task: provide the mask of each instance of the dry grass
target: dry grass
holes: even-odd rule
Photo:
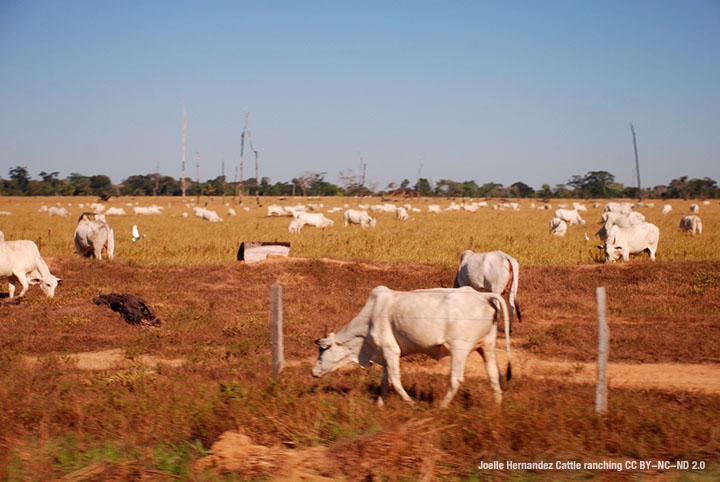
[[[592,235],[597,231],[602,210],[590,208],[583,216],[589,223],[585,226],[570,226],[566,237],[555,239],[548,235],[548,224],[553,212],[529,208],[530,201],[521,201],[521,211],[482,209],[475,213],[459,212],[427,213],[427,205],[437,202],[445,209],[450,200],[424,199],[407,201],[421,209],[422,213],[412,213],[409,220],[399,223],[392,214],[379,213],[377,228],[363,230],[357,226],[343,228],[342,212],[326,215],[335,221],[335,226],[324,229],[305,227],[300,234],[288,234],[288,217],[267,217],[267,206],[274,203],[289,205],[309,201],[301,198],[280,201],[276,198],[262,199],[263,207],[256,207],[253,199],[246,199],[247,213],[235,205],[238,217],[229,217],[221,198],[201,198],[201,204],[217,211],[224,223],[210,223],[191,216],[193,211],[176,198],[113,198],[107,207],[123,207],[130,215],[108,218],[116,234],[116,252],[118,261],[144,267],[192,264],[212,264],[233,260],[241,241],[291,240],[293,256],[355,260],[372,260],[397,264],[418,263],[456,267],[462,250],[488,251],[498,249],[512,254],[522,265],[541,264],[580,264],[597,263],[604,259],[595,247],[600,241]],[[10,211],[13,215],[0,217],[0,228],[8,239],[34,239],[45,256],[64,256],[74,251],[72,240],[76,219],[83,211],[78,205],[93,202],[93,198],[1,198],[0,209]],[[638,208],[661,232],[658,259],[667,261],[720,259],[720,203],[714,201],[708,206],[700,206],[704,230],[702,235],[693,237],[680,232],[678,227],[681,214],[688,214],[691,201],[671,201],[674,210],[664,217],[661,213],[662,201],[653,208]],[[358,203],[377,204],[380,199],[322,198],[325,209],[335,206],[357,208]],[[51,206],[59,201],[72,212],[72,217],[60,218],[36,211],[42,203]],[[129,204],[147,206],[156,202],[164,208],[164,215],[133,215]],[[130,233],[134,223],[149,237],[139,243],[132,243]],[[591,242],[585,242],[584,233],[591,237]],[[183,219],[182,212],[188,212],[190,217]],[[647,253],[637,257],[647,260]]]
[[[150,269],[123,262],[103,263],[66,255],[48,261],[67,280],[52,301],[34,289],[23,303],[0,308],[0,478],[47,480],[82,470],[100,480],[166,479],[166,474],[198,480],[273,478],[287,451],[328,446],[314,476],[350,480],[449,480],[514,475],[509,472],[476,472],[480,460],[704,460],[714,468],[694,475],[718,474],[720,396],[680,391],[611,389],[609,416],[599,418],[592,413],[593,387],[525,377],[513,379],[500,412],[495,409],[485,377],[468,376],[451,408],[439,411],[434,401],[446,391],[447,376],[408,370],[402,379],[408,392],[420,402],[413,410],[392,394],[381,411],[373,402],[379,388],[380,370],[352,368],[314,380],[309,373],[316,350],[312,342],[327,324],[338,329],[360,310],[370,289],[379,284],[403,290],[451,284],[455,269],[417,264],[368,265],[310,260],[248,266],[230,262],[208,266],[161,266]],[[599,282],[607,285],[612,338],[611,360],[719,363],[719,261],[670,263],[633,263],[611,266],[529,266],[521,269],[521,295],[526,321],[516,325],[514,347],[569,360],[588,360],[593,352],[594,288]],[[252,471],[223,475],[214,468],[193,472],[194,461],[203,457],[224,432],[238,429],[267,450],[268,466],[254,465]],[[156,307],[165,324],[159,330],[128,326],[117,314],[90,302],[100,289],[140,294]],[[270,379],[268,284],[283,284],[286,357],[290,363],[279,380]],[[124,350],[128,362],[116,368],[90,371],[80,369],[70,354],[117,348]],[[186,360],[182,366],[159,363],[154,369],[142,364],[142,355]],[[569,473],[535,473],[533,477],[553,479]],[[422,366],[433,362],[421,358],[402,362]],[[37,356],[39,363],[27,364],[25,355]]]

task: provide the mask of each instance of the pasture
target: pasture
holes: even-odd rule
[[[84,259],[74,253],[73,232],[78,217],[95,198],[0,198],[0,229],[7,239],[34,239],[53,273],[64,280],[51,300],[34,287],[19,304],[0,304],[0,479],[143,480],[471,480],[519,477],[545,480],[636,477],[714,480],[720,472],[720,204],[701,205],[703,234],[692,237],[677,228],[692,201],[670,201],[674,211],[662,216],[663,201],[638,210],[661,229],[657,263],[649,263],[647,254],[632,256],[630,262],[605,265],[595,236],[602,208],[588,207],[585,226],[569,226],[565,238],[553,238],[547,233],[552,211],[531,209],[529,200],[521,201],[521,210],[481,208],[476,212],[427,213],[427,205],[438,202],[444,210],[451,200],[402,200],[422,210],[399,222],[392,214],[379,213],[376,228],[343,227],[342,212],[327,214],[336,225],[288,234],[289,217],[267,217],[268,204],[324,203],[323,209],[379,203],[378,198],[264,199],[245,198],[246,211],[226,199],[239,215],[231,218],[220,198],[199,200],[225,220],[221,223],[202,222],[179,198],[112,198],[105,206],[124,208],[128,216],[107,216],[116,238],[115,261]],[[401,360],[404,387],[418,403],[410,408],[392,390],[382,410],[373,403],[379,391],[381,369],[353,366],[314,380],[310,373],[325,324],[336,331],[360,311],[370,290],[380,284],[399,290],[451,286],[462,250],[504,250],[520,262],[519,297],[525,319],[513,331],[514,374],[500,409],[495,407],[480,356],[470,354],[463,385],[448,410],[436,407],[447,387],[449,364],[418,355]],[[703,461],[704,470],[521,471],[477,469],[481,462],[629,462],[642,460]],[[594,287],[607,287],[611,370],[609,413],[601,417],[593,413],[596,336]],[[100,291],[138,294],[154,306],[164,323],[158,329],[127,325],[116,313],[91,303]],[[269,285],[283,285],[286,368],[279,379],[272,379],[269,346]],[[292,241],[291,258],[244,266],[234,261],[240,241]],[[163,205],[162,215],[132,215],[134,205]],[[73,213],[68,217],[52,217],[38,208],[59,203]],[[135,243],[130,238],[133,224],[147,237]]]

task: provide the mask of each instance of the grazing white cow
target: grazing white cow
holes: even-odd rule
[[[605,241],[612,226],[618,226],[621,228],[627,228],[631,226],[643,223],[645,220],[645,216],[638,212],[632,212],[628,215],[620,214],[621,213],[607,211],[602,214],[602,225],[596,234],[601,240]]]
[[[270,216],[282,216],[286,215],[285,209],[281,206],[277,205],[272,205],[268,206],[268,211],[267,215]]]
[[[621,256],[624,261],[628,261],[630,253],[638,253],[647,249],[650,254],[650,259],[654,262],[659,239],[659,229],[654,225],[650,223],[643,223],[626,228],[621,228],[618,226],[613,226],[610,230],[604,248],[606,256],[606,263],[611,263]]]
[[[632,211],[632,204],[627,202],[620,203],[614,202],[609,202],[604,206],[604,211],[608,212],[614,212],[627,215]]]
[[[367,226],[374,227],[376,226],[376,218],[371,218],[366,211],[362,211],[354,210],[349,209],[344,212],[344,226],[348,226],[350,224],[360,224],[363,229],[367,227]]]
[[[326,217],[322,213],[318,213],[296,212],[293,217],[298,220],[302,221],[302,223],[316,227],[321,228],[334,225],[334,221]]]
[[[216,211],[207,209],[203,207],[197,207],[197,206],[193,208],[194,214],[196,217],[200,217],[203,220],[207,220],[211,222],[220,222],[224,221],[217,215]]]
[[[237,216],[237,215],[236,211],[232,208],[228,208],[228,216]]]
[[[501,316],[504,324],[508,357],[507,379],[511,379],[509,324],[507,307],[503,298],[494,293],[480,293],[469,287],[455,289],[439,288],[402,292],[379,286],[373,289],[361,312],[336,334],[332,333],[316,342],[320,350],[312,375],[318,377],[354,362],[366,368],[371,362],[384,366],[379,402],[381,406],[391,383],[396,392],[407,402],[414,403],[402,386],[399,361],[402,356],[418,353],[426,354],[436,359],[451,356],[450,387],[440,405],[443,409],[449,405],[464,378],[464,369],[467,357],[475,349],[483,356],[495,400],[499,404],[502,399],[501,383],[502,377],[498,368],[496,354],[497,320]]]
[[[96,259],[102,259],[102,252],[105,248],[109,260],[114,260],[114,232],[104,220],[98,219],[90,220],[88,216],[83,213],[76,227],[74,240],[77,253],[87,257],[93,257]]]
[[[507,303],[510,309],[510,326],[511,332],[514,315],[516,311],[518,321],[522,321],[517,295],[519,275],[519,264],[513,257],[501,251],[496,251],[480,253],[475,253],[471,250],[466,250],[461,254],[460,264],[454,282],[454,287],[470,286],[477,291],[499,293],[503,298],[507,297]]]
[[[401,221],[408,220],[409,216],[406,209],[403,207],[398,207],[396,211],[396,218]]]
[[[445,210],[446,211],[458,211],[460,210],[460,206],[453,201]]]
[[[549,230],[551,235],[558,237],[562,237],[566,235],[567,231],[567,224],[562,219],[558,218],[552,218],[549,223]]]
[[[92,203],[91,205],[90,203],[90,208],[92,208],[95,213],[102,213],[106,208],[103,204],[97,203]]]
[[[291,233],[299,233],[304,225],[305,224],[301,219],[295,218],[290,223],[288,227],[288,231]]]
[[[586,225],[585,220],[582,219],[576,209],[571,210],[569,209],[557,209],[554,213],[554,217],[563,220],[571,225],[575,224]]]
[[[48,211],[48,207],[45,205],[41,205],[38,211],[39,212],[46,212]]]
[[[700,217],[693,215],[686,215],[681,218],[680,225],[681,230],[689,232],[694,235],[702,233],[702,225]]]
[[[479,210],[479,208],[477,205],[473,204],[467,204],[463,203],[462,205],[461,203],[461,207],[464,211],[471,212],[475,212]]]
[[[49,215],[52,216],[70,216],[70,214],[65,207],[50,207],[48,210]]]
[[[432,204],[427,207],[428,212],[437,213],[441,213],[441,209],[439,205],[435,204]]]
[[[109,207],[105,213],[105,215],[126,215],[126,213],[124,209],[123,208]]]
[[[690,205],[690,211],[694,213],[698,213],[699,211],[699,206],[696,204],[694,203]]]
[[[664,205],[662,210],[662,214],[667,214],[671,212],[672,210],[672,206],[669,204],[665,204],[667,205]]]
[[[153,205],[148,207],[137,206],[133,207],[134,212],[135,214],[152,215],[157,215],[162,214],[160,206]]]
[[[47,265],[41,256],[36,244],[32,240],[0,241],[0,279],[9,279],[9,298],[13,300],[17,282],[23,287],[17,297],[22,297],[27,291],[30,284],[39,284],[44,293],[49,297],[54,297],[56,287],[61,280],[52,275]],[[28,280],[27,274],[31,274]]]
[[[587,212],[587,208],[584,204],[576,202],[573,202],[573,207],[576,211],[581,212],[579,211]]]

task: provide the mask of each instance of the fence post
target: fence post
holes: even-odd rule
[[[284,354],[282,324],[282,285],[271,285],[270,290],[270,299],[271,305],[270,320],[271,340],[272,362],[273,376],[278,377],[284,367]]]
[[[604,287],[597,287],[596,291],[598,322],[598,352],[596,393],[595,402],[595,413],[603,413],[607,412],[607,366],[609,351],[609,329],[606,317],[606,293]]]

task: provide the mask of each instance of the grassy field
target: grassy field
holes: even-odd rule
[[[576,264],[597,263],[604,259],[595,246],[600,242],[593,234],[598,230],[602,208],[593,209],[588,202],[588,213],[581,213],[588,225],[569,227],[567,237],[554,239],[548,235],[548,224],[553,211],[530,209],[530,201],[522,201],[520,211],[481,208],[476,213],[460,212],[427,213],[427,205],[437,202],[443,209],[450,204],[450,200],[421,199],[408,201],[412,206],[421,209],[422,213],[412,213],[409,220],[400,223],[392,214],[379,213],[376,228],[362,230],[359,226],[343,227],[342,212],[327,214],[336,224],[324,230],[306,226],[299,234],[288,234],[289,217],[267,217],[267,206],[274,203],[289,205],[309,201],[299,198],[280,201],[276,198],[262,199],[262,206],[257,207],[253,198],[245,198],[247,212],[225,199],[239,214],[235,217],[227,216],[227,208],[220,198],[210,199],[202,197],[199,205],[215,210],[225,221],[221,223],[211,223],[192,216],[192,209],[176,199],[158,198],[113,198],[106,206],[123,208],[130,215],[109,217],[108,221],[115,231],[117,256],[119,261],[147,267],[166,265],[207,264],[233,260],[241,241],[292,241],[292,256],[316,258],[327,257],[348,260],[368,260],[395,263],[419,263],[456,267],[462,250],[489,251],[498,249],[513,255],[522,264]],[[44,256],[61,256],[73,253],[73,235],[77,218],[85,209],[78,206],[96,201],[90,198],[61,198],[60,203],[73,214],[69,217],[52,217],[37,211],[40,205],[54,206],[60,198],[0,198],[0,210],[12,212],[11,216],[0,216],[0,227],[8,239],[33,239],[38,243]],[[701,206],[700,216],[703,221],[704,234],[694,238],[678,231],[680,216],[689,213],[690,201],[672,201],[673,212],[661,215],[662,203],[657,201],[654,208],[637,208],[648,220],[660,228],[658,259],[666,261],[720,259],[720,201],[714,201],[708,206]],[[378,204],[379,198],[325,198],[308,202],[324,203],[324,211],[334,206],[356,208],[358,204]],[[156,203],[163,207],[163,215],[132,215],[132,206],[147,206]],[[147,237],[142,243],[133,244],[130,233],[134,223]],[[181,217],[184,212],[190,213],[188,218]],[[590,242],[585,241],[584,234],[591,238]]]
[[[8,239],[35,239],[53,272],[65,280],[51,300],[34,287],[19,305],[0,303],[0,479],[5,480],[305,480],[357,480],[614,479],[718,480],[720,471],[720,384],[711,380],[720,367],[720,262],[717,200],[700,210],[705,232],[693,238],[676,228],[691,202],[674,201],[672,214],[661,216],[661,204],[639,210],[662,230],[657,262],[649,263],[646,253],[614,265],[603,265],[591,240],[601,210],[590,208],[587,226],[570,226],[567,238],[552,239],[546,231],[551,212],[530,210],[526,201],[521,210],[426,214],[426,200],[409,202],[424,210],[403,223],[381,213],[376,229],[344,228],[340,214],[330,214],[336,225],[321,231],[310,227],[290,236],[287,218],[266,218],[268,200],[232,219],[218,201],[210,204],[226,220],[222,223],[202,222],[175,199],[163,215],[109,217],[117,239],[115,262],[82,259],[73,253],[73,224],[91,198],[1,199],[0,228]],[[525,320],[515,326],[511,344],[519,362],[500,409],[495,408],[480,357],[472,353],[462,387],[448,410],[436,408],[447,387],[447,366],[418,355],[402,361],[403,385],[418,403],[410,408],[392,391],[383,409],[376,408],[381,369],[351,367],[315,380],[310,374],[318,338],[326,325],[336,331],[360,311],[372,287],[382,284],[398,290],[451,286],[461,251],[469,248],[477,251],[503,249],[520,260],[520,299]],[[610,362],[655,372],[645,380],[611,382],[608,415],[593,414],[594,389],[582,376],[592,373],[596,347],[594,287],[606,286],[611,337]],[[542,462],[628,462],[644,460],[704,462],[703,470],[616,470],[533,471],[477,469],[482,461]],[[101,290],[141,295],[156,308],[164,324],[152,329],[128,325],[115,313],[91,302]],[[268,286],[282,283],[287,367],[279,379],[271,378]],[[241,240],[292,240],[295,260],[243,265],[233,261]],[[59,201],[73,212],[70,218],[50,217],[37,209]],[[152,204],[154,199],[121,199],[106,204],[132,210],[126,203]],[[321,199],[326,207],[358,204],[356,199]],[[129,236],[133,223],[149,237],[133,244]],[[689,384],[697,371],[711,375],[707,386]],[[667,385],[657,382],[673,372],[680,381]]]

